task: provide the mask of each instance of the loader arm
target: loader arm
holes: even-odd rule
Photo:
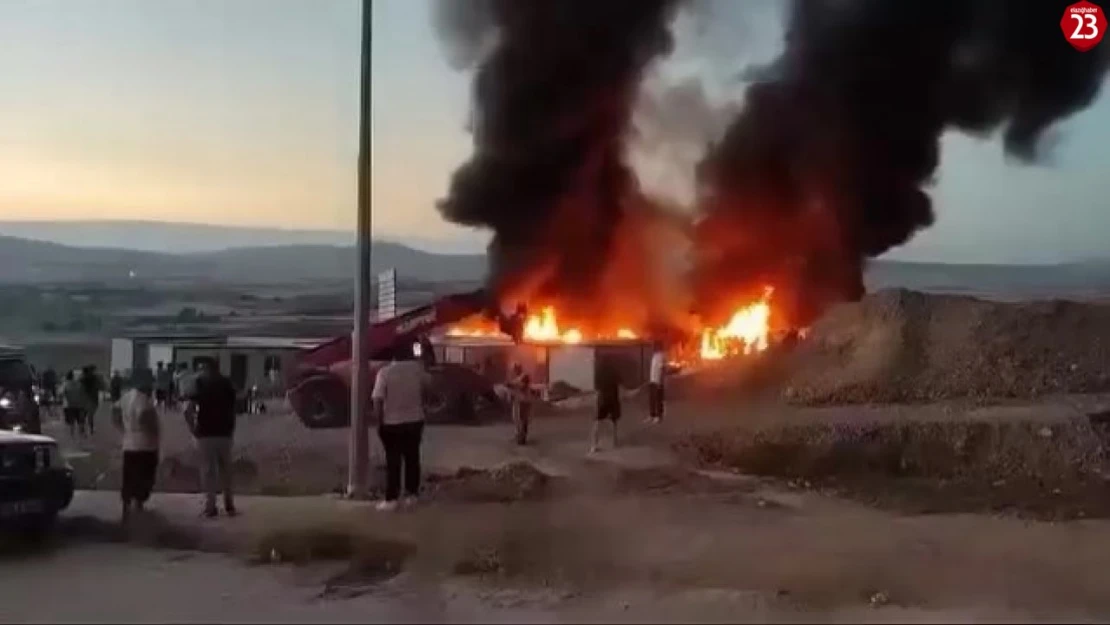
[[[393,318],[372,324],[364,335],[364,352],[369,360],[387,360],[394,349],[407,349],[422,336],[439,327],[455,323],[477,314],[485,314],[498,320],[501,330],[519,342],[521,327],[518,315],[504,316],[497,310],[485,290],[476,291],[445,296],[427,305],[410,310]],[[352,337],[345,334],[301,354],[298,360],[301,368],[327,368],[337,363],[352,359]]]
[[[444,296],[427,305],[406,312],[396,317],[372,324],[363,335],[365,343],[364,352],[368,361],[384,361],[392,359],[397,350],[411,350],[416,342],[424,340],[427,334],[437,328],[455,323],[477,314],[496,319],[501,330],[519,343],[522,337],[525,309],[519,307],[513,315],[502,314],[484,289],[470,292]],[[286,377],[287,397],[300,418],[308,427],[335,427],[345,422],[349,413],[349,390],[352,353],[352,336],[346,335],[331,340],[300,354]],[[330,415],[317,420],[310,414],[324,409],[315,407],[323,403]],[[330,425],[311,425],[324,422]],[[368,369],[367,374],[372,377],[373,373]]]

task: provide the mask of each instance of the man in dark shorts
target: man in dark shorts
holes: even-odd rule
[[[109,382],[109,395],[111,403],[114,405],[120,401],[122,397],[123,381],[119,371],[115,370],[113,372]]]
[[[52,365],[41,374],[40,384],[42,395],[41,400],[41,404],[49,413],[53,411],[58,403],[57,398],[58,376]]]
[[[87,401],[85,415],[85,422],[89,436],[95,435],[95,419],[99,408],[100,396],[103,389],[103,383],[95,365],[87,365],[82,371],[79,381],[81,386],[85,393]]]
[[[154,393],[156,403],[159,408],[164,409],[168,407],[172,385],[173,375],[172,371],[166,367],[164,362],[160,361],[156,364]]]
[[[589,453],[595,453],[599,450],[600,428],[601,424],[606,421],[611,422],[613,448],[618,447],[618,423],[621,417],[621,398],[620,394],[621,384],[620,375],[615,365],[611,361],[604,359],[597,364],[595,376],[595,386],[597,394],[597,414],[592,431],[592,442]]]
[[[68,428],[71,439],[76,440],[79,435],[82,439],[87,436],[86,413],[88,402],[85,390],[75,376],[73,370],[66,373],[62,394],[64,421]]]

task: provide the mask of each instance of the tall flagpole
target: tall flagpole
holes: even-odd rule
[[[368,435],[370,382],[367,378],[369,370],[364,343],[365,333],[370,321],[370,291],[372,284],[371,249],[371,72],[372,0],[362,0],[361,65],[360,90],[357,219],[357,251],[358,265],[354,290],[355,294],[352,337],[351,412],[349,444],[349,470],[347,491],[348,497],[359,498],[366,496],[369,471],[369,444]]]

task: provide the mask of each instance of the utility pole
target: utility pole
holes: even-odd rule
[[[372,0],[362,0],[361,68],[360,85],[357,221],[357,252],[358,264],[354,289],[355,294],[352,339],[351,400],[351,414],[349,438],[349,470],[347,496],[353,498],[366,497],[369,472],[369,444],[368,433],[370,385],[368,359],[364,344],[365,334],[370,322],[370,290],[372,286],[371,250],[371,74]]]

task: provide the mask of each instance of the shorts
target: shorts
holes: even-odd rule
[[[609,420],[616,422],[620,420],[621,416],[621,407],[620,403],[602,403],[598,405],[597,412],[597,420],[600,421]]]
[[[63,411],[64,421],[67,425],[78,425],[84,422],[85,418],[84,410],[80,408],[65,407]]]

